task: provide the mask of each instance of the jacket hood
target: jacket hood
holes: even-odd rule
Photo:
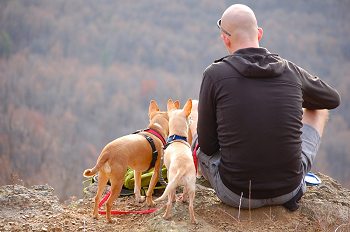
[[[235,52],[231,55],[225,57],[215,62],[225,62],[229,63],[232,67],[242,75],[248,77],[275,77],[280,76],[283,72],[286,65],[286,61],[277,54],[271,54],[267,49],[259,47],[261,48],[248,48],[240,49]]]

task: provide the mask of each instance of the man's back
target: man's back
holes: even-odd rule
[[[308,74],[293,64],[276,55],[270,54],[265,48],[245,48],[237,51],[232,55],[222,59],[208,67],[205,71],[201,88],[199,106],[199,115],[206,115],[198,119],[198,134],[201,151],[208,155],[212,155],[221,147],[221,159],[219,170],[222,181],[229,189],[239,195],[242,191],[248,197],[249,184],[251,180],[251,198],[269,198],[279,196],[290,192],[299,186],[302,179],[300,129],[302,125],[303,85],[307,82],[304,76]],[[321,97],[315,92],[315,97]]]

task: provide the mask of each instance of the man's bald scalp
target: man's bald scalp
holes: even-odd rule
[[[232,36],[234,40],[238,39],[239,40],[244,40],[249,41],[256,40],[258,31],[257,30],[258,27],[256,18],[254,13],[251,8],[245,5],[239,4],[234,4],[227,9],[223,14],[221,19],[222,19],[221,23],[222,27],[229,32]]]

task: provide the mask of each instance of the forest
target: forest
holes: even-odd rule
[[[216,22],[227,7],[234,3],[244,3],[255,11],[259,26],[265,31],[259,45],[292,61],[312,74],[321,78],[339,91],[342,101],[338,108],[330,111],[330,116],[315,163],[312,171],[326,174],[337,180],[345,187],[350,188],[350,50],[347,40],[350,36],[350,0],[304,0],[294,1],[282,0],[246,1],[210,0],[174,1],[151,0],[147,1],[70,0],[52,1],[30,0],[0,0],[0,186],[19,181],[26,186],[47,183],[55,188],[55,193],[63,202],[73,196],[82,196],[84,178],[82,174],[85,169],[93,167],[104,145],[117,138],[148,126],[148,108],[150,100],[155,100],[162,111],[166,109],[166,103],[169,98],[179,100],[183,105],[188,98],[198,99],[203,70],[215,60],[227,55]]]

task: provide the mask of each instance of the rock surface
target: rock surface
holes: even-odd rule
[[[87,188],[83,199],[77,199],[73,197],[69,205],[62,205],[55,195],[52,187],[45,185],[32,186],[30,189],[19,185],[0,186],[0,231],[338,231],[350,231],[350,191],[341,187],[339,183],[333,179],[320,173],[315,173],[323,182],[318,186],[308,186],[307,191],[300,202],[300,207],[296,212],[291,212],[280,206],[267,207],[251,210],[239,210],[223,204],[216,196],[213,190],[197,184],[196,195],[194,204],[195,214],[198,224],[191,224],[189,220],[188,204],[178,200],[173,204],[168,221],[161,218],[165,211],[165,207],[160,208],[152,213],[144,214],[131,214],[113,215],[117,222],[111,224],[106,222],[105,215],[101,215],[99,219],[93,219],[91,215],[93,210],[94,198],[97,186],[93,184]],[[144,203],[135,203],[134,196],[118,197],[114,203],[113,210],[126,211],[139,211],[151,209]],[[161,194],[162,190],[157,190],[154,194],[154,199]],[[157,207],[166,206],[166,200],[158,203]],[[177,199],[181,197],[181,188],[178,188]],[[109,190],[109,186],[105,188],[105,193]],[[106,210],[103,205],[100,210]]]

